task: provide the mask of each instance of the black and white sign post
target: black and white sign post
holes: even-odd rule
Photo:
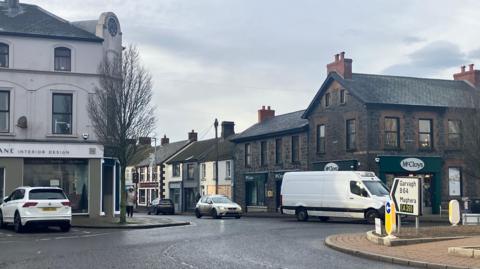
[[[390,195],[395,207],[396,212],[399,216],[398,223],[398,233],[400,230],[401,223],[400,215],[408,215],[415,216],[416,222],[416,226],[417,232],[419,227],[419,216],[422,215],[422,194],[421,179],[414,177],[405,177],[403,178],[395,178],[391,191]]]

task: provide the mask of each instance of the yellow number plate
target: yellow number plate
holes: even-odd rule
[[[48,207],[46,207],[41,209],[44,211],[56,211],[56,208]]]

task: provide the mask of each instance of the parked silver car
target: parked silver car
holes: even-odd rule
[[[205,196],[200,199],[196,205],[195,214],[198,219],[205,215],[209,215],[216,219],[224,217],[234,217],[238,219],[242,216],[242,208],[236,203],[231,200],[225,196],[221,195],[208,195],[210,196]]]

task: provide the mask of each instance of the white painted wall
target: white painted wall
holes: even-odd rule
[[[234,170],[233,160],[232,160],[223,160],[218,162],[218,166],[219,180],[218,184],[221,185],[232,185],[233,178],[234,174]],[[205,179],[201,178],[200,182],[202,186],[213,185],[215,185],[214,168],[214,166],[215,162],[202,162],[204,163],[200,163],[200,170],[204,169],[203,168],[202,164],[205,164],[206,171],[206,175]],[[227,161],[230,163],[231,174],[230,177],[227,177]],[[202,171],[200,171],[200,175],[202,176],[203,175]]]
[[[82,133],[89,133],[89,141],[96,140],[87,111],[88,97],[92,95],[99,82],[97,73],[98,67],[104,56],[110,53],[121,55],[122,49],[122,38],[120,27],[117,35],[112,38],[104,24],[108,16],[116,16],[112,13],[103,13],[98,20],[96,35],[104,39],[102,43],[27,37],[0,36],[0,42],[10,44],[9,68],[0,68],[0,90],[10,91],[10,133],[0,133],[0,139],[17,140],[31,139],[40,140],[64,140],[69,141],[76,140],[83,141]],[[56,92],[73,93],[73,117],[72,135],[52,135],[52,95]],[[54,48],[58,46],[69,47],[72,51],[72,72],[54,72]],[[17,120],[22,116],[26,116],[29,128],[23,129],[16,126]]]
[[[170,182],[181,182],[182,180],[182,176],[183,164],[180,164],[180,172],[178,177],[173,177],[173,165],[169,164],[165,164],[165,198],[170,198],[170,190],[169,186]]]

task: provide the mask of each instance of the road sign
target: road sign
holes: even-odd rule
[[[459,202],[456,200],[451,200],[449,203],[449,220],[452,225],[455,226],[460,222],[460,209]]]
[[[385,230],[388,235],[391,235],[396,229],[396,217],[395,208],[392,204],[391,201],[387,201],[385,205]]]
[[[390,195],[392,199],[395,206],[396,212],[398,214],[418,216],[422,214],[421,211],[421,183],[420,178],[408,177],[403,178],[395,178]]]

